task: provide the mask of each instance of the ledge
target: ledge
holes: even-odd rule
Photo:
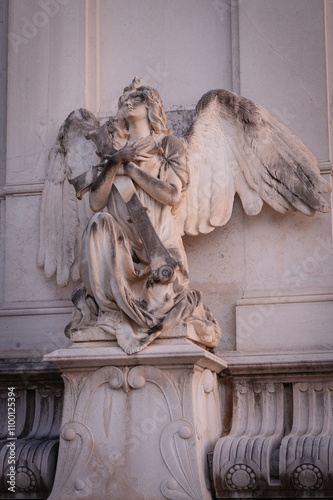
[[[44,186],[44,181],[35,181],[37,182],[19,183],[10,183],[6,184],[2,187],[0,191],[0,195],[4,197],[8,195],[13,196],[25,196],[41,194]]]
[[[20,302],[0,303],[0,317],[4,316],[27,316],[57,314],[69,314],[73,312],[73,305],[69,300],[63,299],[65,300],[45,301],[24,302]]]
[[[236,302],[236,306],[260,305],[285,304],[302,303],[325,302],[329,302],[333,301],[333,292],[325,293],[290,294],[282,294],[280,290],[268,290],[266,291],[249,291],[245,292],[243,297]]]
[[[0,370],[2,378],[1,386],[6,386],[10,381],[21,386],[34,383],[36,381],[42,381],[45,383],[62,382],[59,369],[55,366],[53,364],[37,360],[32,360],[32,361],[22,358],[2,359],[0,361]]]
[[[319,162],[318,160],[318,166],[322,174],[329,174],[333,175],[333,167],[332,163],[328,161],[324,161],[320,160]]]
[[[228,369],[223,372],[223,375],[244,376],[283,375],[292,375],[295,377],[310,373],[314,375],[322,373],[333,373],[333,349],[326,351],[289,352],[281,353],[268,352],[256,353],[252,353],[237,351],[229,351],[219,352],[219,354],[228,365]]]
[[[184,339],[171,339],[165,340],[157,339],[149,346],[139,353],[130,355],[126,354],[117,344],[115,341],[103,342],[83,342],[67,349],[61,349],[44,356],[44,361],[53,363],[60,368],[92,368],[102,366],[124,366],[147,365],[157,365],[160,367],[165,367],[179,365],[196,365],[202,368],[208,368],[215,372],[220,373],[227,368],[226,362],[221,358],[209,352],[188,340]]]

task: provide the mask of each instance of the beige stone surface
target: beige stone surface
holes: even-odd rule
[[[325,13],[329,23],[329,6],[325,11],[325,2],[319,2],[315,5],[309,0],[303,2],[298,0],[290,2],[286,0],[278,1],[279,6],[273,0],[263,3],[259,0],[252,0],[248,2],[241,2],[239,12],[240,46],[240,80],[241,90],[247,97],[258,100],[278,118],[295,131],[315,154],[320,161],[327,161],[330,155],[326,112],[328,103],[328,98],[325,77],[331,69],[327,67],[325,52],[322,51],[323,35],[325,31]],[[284,92],[280,88],[279,81],[283,82]]]

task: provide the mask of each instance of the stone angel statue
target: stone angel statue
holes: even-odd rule
[[[187,261],[181,235],[207,233],[227,223],[231,215],[235,193],[239,195],[245,212],[250,215],[259,214],[264,201],[281,214],[292,208],[310,216],[316,211],[327,212],[330,208],[321,194],[331,191],[330,185],[321,178],[315,157],[295,135],[254,102],[225,90],[208,91],[198,102],[192,126],[182,138],[175,137],[169,129],[159,93],[136,77],[119,98],[117,115],[101,126],[92,113],[83,109],[72,112],[62,126],[49,158],[49,168],[42,197],[40,246],[38,260],[47,277],[55,275],[59,286],[66,286],[70,279],[82,281],[72,294],[75,310],[73,320],[66,328],[66,334],[102,332],[118,342],[119,346],[128,354],[140,351],[159,335],[165,334],[181,323],[192,330],[192,338],[204,346],[217,347],[221,334],[220,327],[203,301],[201,293],[190,288]],[[97,165],[97,154],[103,159]]]

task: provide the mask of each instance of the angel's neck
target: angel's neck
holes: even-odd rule
[[[129,124],[129,141],[131,142],[135,142],[143,138],[148,136],[151,132],[150,125],[148,121],[149,120],[144,120],[140,121],[136,121]]]

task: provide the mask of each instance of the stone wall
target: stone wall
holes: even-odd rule
[[[177,133],[181,130],[176,110],[193,109],[201,94],[212,88],[234,89],[264,106],[301,137],[317,156],[323,175],[329,178],[331,170],[329,117],[331,88],[330,2],[253,0],[240,2],[223,0],[208,2],[194,0],[166,5],[162,2],[123,2],[59,0],[53,2],[13,1],[9,3],[9,42],[7,118],[7,161],[2,163],[3,185],[1,190],[2,224],[1,322],[6,356],[38,357],[66,343],[61,331],[72,313],[69,298],[73,284],[64,289],[57,288],[53,279],[47,279],[36,263],[39,234],[40,199],[47,166],[47,156],[61,123],[72,109],[85,106],[102,117],[114,112],[119,94],[135,73],[141,75],[147,83],[158,87]],[[327,348],[330,342],[332,275],[331,215],[322,214],[309,218],[294,212],[282,217],[266,206],[258,217],[246,217],[236,199],[233,217],[227,225],[206,236],[184,238],[188,253],[192,284],[203,291],[224,332],[220,349],[283,349],[287,340],[292,348],[312,346],[313,328],[320,322],[313,348]]]

